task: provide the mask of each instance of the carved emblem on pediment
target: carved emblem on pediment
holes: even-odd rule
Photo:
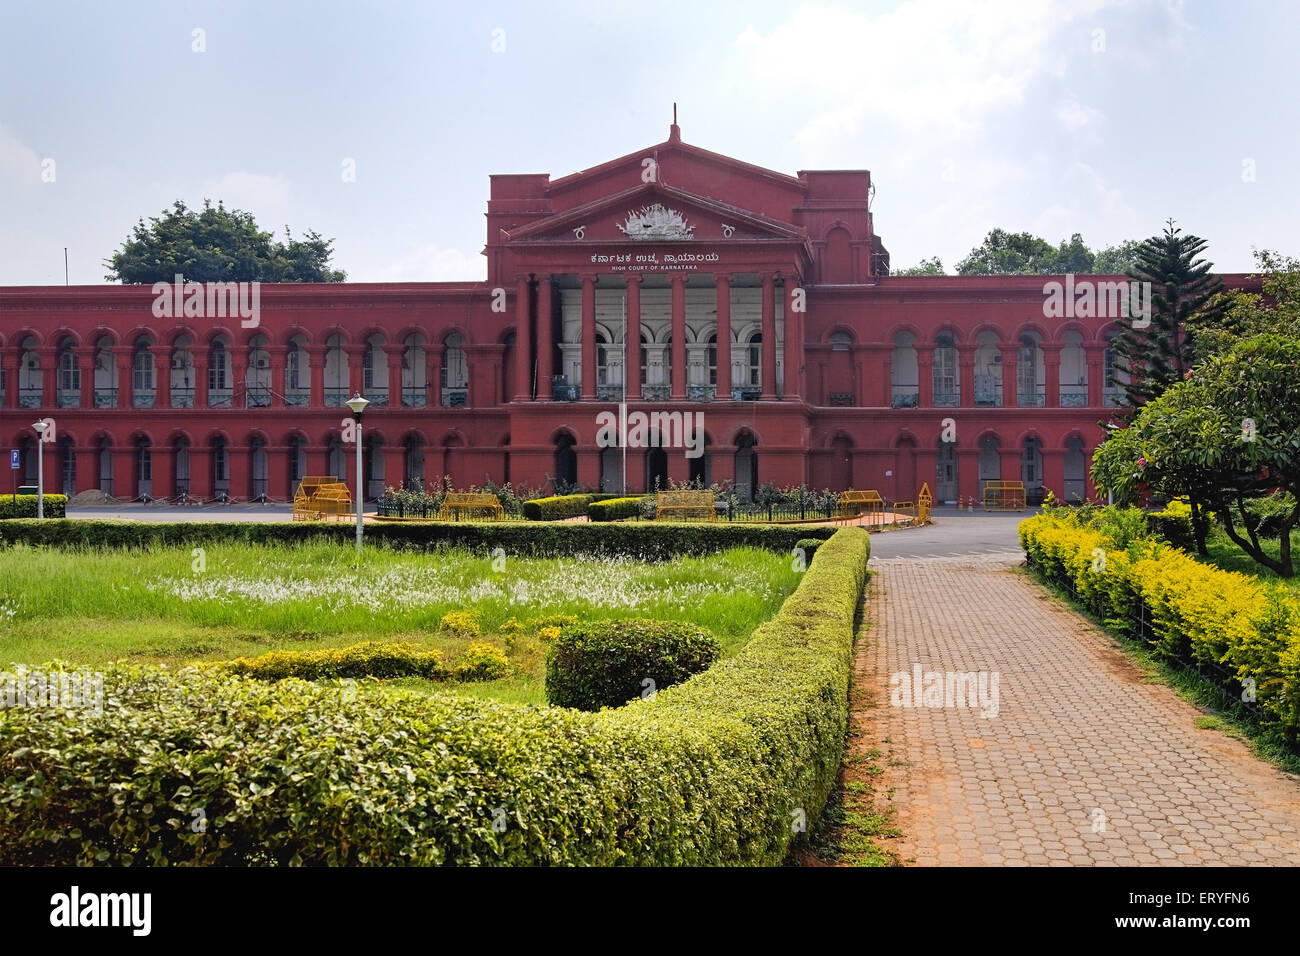
[[[675,210],[665,208],[662,204],[656,203],[636,211],[629,212],[625,222],[618,224],[618,229],[629,238],[641,240],[672,240],[693,239],[694,226],[688,226],[682,214]]]

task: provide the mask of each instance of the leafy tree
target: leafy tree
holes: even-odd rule
[[[1270,250],[1256,250],[1255,258],[1258,271],[1262,278],[1262,295],[1238,290],[1226,290],[1219,295],[1225,307],[1219,315],[1198,319],[1196,331],[1196,347],[1198,358],[1203,359],[1214,353],[1226,351],[1242,338],[1274,332],[1300,340],[1300,262]]]
[[[1230,539],[1255,561],[1286,578],[1295,575],[1290,536],[1300,519],[1300,340],[1269,334],[1242,340],[1225,353],[1213,355],[1187,378],[1144,404],[1129,426],[1115,433],[1094,455],[1093,481],[1125,502],[1133,499],[1140,485],[1170,495],[1187,494],[1194,505],[1194,518],[1212,512]],[[1275,558],[1261,544],[1257,520],[1252,515],[1251,501],[1280,492],[1288,493],[1289,511],[1277,517],[1278,554]],[[1196,529],[1198,550],[1205,554],[1204,525]]]
[[[1137,266],[1137,250],[1143,243],[1139,240],[1127,240],[1115,246],[1109,246],[1097,252],[1094,259],[1091,271],[1096,274],[1127,274]]]
[[[343,282],[347,273],[329,268],[333,242],[310,230],[303,239],[294,239],[286,226],[287,243],[274,242],[271,234],[260,230],[250,213],[226,209],[220,202],[215,208],[205,199],[203,211],[191,210],[180,199],[158,217],[152,217],[147,225],[140,219],[127,241],[104,263],[111,269],[105,279],[131,284],[146,284],[162,281],[171,282],[178,273],[188,281]]]
[[[1068,243],[1063,240],[1058,247],[1050,272],[1058,273],[1087,274],[1094,272],[1094,265],[1095,255],[1084,242],[1080,233],[1074,233]]]
[[[1122,382],[1128,406],[1133,409],[1152,399],[1186,376],[1196,359],[1195,329],[1199,326],[1217,326],[1228,305],[1219,295],[1223,282],[1211,273],[1212,263],[1200,258],[1208,243],[1177,228],[1170,219],[1163,234],[1144,240],[1136,250],[1137,265],[1127,273],[1131,281],[1151,285],[1150,316],[1141,323],[1130,321],[1112,343],[1114,366]]]
[[[945,275],[946,273],[940,259],[936,256],[929,259],[924,259],[915,266],[900,269],[892,274],[899,276],[922,276]]]
[[[1059,251],[1045,240],[1027,232],[1011,233],[996,227],[988,233],[982,244],[971,251],[956,267],[957,275],[1044,274],[1054,272]]]

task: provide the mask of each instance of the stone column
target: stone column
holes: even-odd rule
[[[1019,405],[1017,369],[1018,346],[1012,345],[1001,348],[1002,362],[1002,406],[1007,407],[1015,407]]]
[[[975,400],[974,385],[976,356],[973,348],[959,348],[958,359],[959,377],[960,407],[970,408],[975,406]]]
[[[918,382],[918,407],[925,408],[933,408],[933,349],[929,346],[917,348]]]
[[[714,276],[716,285],[715,289],[717,322],[716,341],[717,382],[715,397],[724,400],[730,400],[732,386],[731,349],[730,292],[731,274],[720,274]]]
[[[78,355],[78,368],[80,373],[79,404],[82,409],[94,409],[95,349],[92,343],[88,354],[82,353]]]
[[[57,352],[55,348],[50,346],[41,346],[36,349],[40,365],[42,387],[41,408],[46,409],[56,408],[57,370]]]
[[[1060,356],[1061,348],[1057,346],[1042,346],[1045,372],[1045,396],[1044,403],[1046,407],[1060,407]]]
[[[324,404],[324,373],[326,361],[325,347],[321,344],[313,347],[309,347],[307,351],[310,374],[310,399],[309,404],[311,408],[322,408]],[[313,472],[309,470],[305,474],[309,475],[324,474],[324,472]]]
[[[171,356],[172,348],[162,344],[151,346],[149,350],[153,357],[154,365],[154,374],[155,408],[170,408]],[[134,463],[132,469],[132,474],[136,473]]]
[[[642,275],[629,273],[626,277],[627,289],[627,315],[624,364],[624,391],[625,401],[639,401],[641,396],[640,387],[640,294]]]
[[[595,296],[596,276],[592,274],[583,274],[581,278],[581,394],[582,400],[589,401],[596,399],[597,379],[596,308]]]
[[[388,383],[388,406],[393,409],[402,407],[403,392],[402,375],[402,362],[405,346],[401,344],[391,344],[384,347],[387,361]]]
[[[796,305],[800,305],[803,297],[796,277],[792,276],[784,281],[784,385],[783,390],[785,399],[798,400],[802,397],[801,369],[803,365],[803,330],[802,313],[796,310]]]
[[[525,275],[518,275],[516,281],[516,395],[514,401],[531,401],[532,357],[529,278]]]
[[[686,277],[682,275],[673,275],[671,281],[671,398],[676,401],[686,399],[686,316],[685,293]]]
[[[552,401],[552,379],[554,372],[554,341],[552,283],[550,275],[544,275],[538,281],[537,306],[537,353],[538,375],[538,399],[544,401]]]
[[[1101,408],[1104,404],[1104,346],[1088,346],[1086,350],[1087,384],[1088,405],[1093,408]]]
[[[775,311],[775,293],[774,276],[770,273],[762,275],[761,322],[761,400],[773,400],[777,399],[775,378],[776,354]]]
[[[288,347],[271,345],[267,347],[270,364],[270,407],[277,408],[285,407],[285,394],[287,390],[285,378],[285,370]],[[270,471],[268,470],[268,495],[275,496],[275,493],[270,490],[272,486]],[[271,468],[270,462],[271,452],[268,446],[268,469]]]

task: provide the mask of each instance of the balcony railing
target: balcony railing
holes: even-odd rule
[[[307,407],[310,403],[310,389],[292,389],[286,391],[285,400],[286,407]]]
[[[269,407],[271,404],[272,395],[270,387],[258,386],[246,387],[246,407],[253,408]]]
[[[738,386],[731,389],[731,397],[733,401],[757,401],[761,395],[761,386]]]
[[[623,386],[619,385],[598,385],[596,391],[597,400],[608,402],[619,402],[623,401],[624,391]]]
[[[132,394],[132,408],[153,408],[156,403],[156,391],[152,390],[134,390]]]
[[[452,408],[453,407],[467,407],[468,403],[468,389],[463,388],[446,388],[442,389],[441,401],[442,407]]]
[[[222,389],[210,389],[208,396],[208,408],[232,408],[234,394],[233,389],[227,388]]]
[[[343,407],[349,397],[348,388],[328,387],[323,390],[324,404],[327,407]]]
[[[111,408],[116,406],[117,402],[117,388],[111,388],[109,389],[96,389],[94,392],[94,408]]]
[[[1018,406],[1023,407],[1043,407],[1045,404],[1045,391],[1040,389],[1032,390],[1019,390],[1017,397]]]
[[[831,392],[828,396],[828,404],[833,407],[854,407],[856,404],[854,393],[848,392]]]
[[[19,388],[19,408],[40,408],[42,403],[43,391],[40,387],[34,388]]]
[[[664,402],[671,400],[671,386],[661,384],[651,385],[647,384],[642,386],[642,398],[645,401]]]
[[[1124,391],[1120,389],[1109,388],[1104,391],[1104,404],[1107,406],[1122,406],[1126,404],[1126,399]]]
[[[580,386],[568,383],[566,378],[562,376],[557,376],[552,380],[551,391],[551,397],[553,401],[562,402],[577,402],[580,397]]]
[[[975,394],[975,404],[979,407],[1002,407],[1002,388],[1001,384],[980,386],[977,382]]]
[[[958,407],[960,403],[960,395],[959,391],[945,391],[935,390],[933,397],[933,403],[935,407]]]
[[[687,396],[688,400],[698,402],[710,402],[714,400],[717,388],[713,385],[687,385]]]
[[[170,403],[172,408],[194,408],[195,389],[191,388],[172,388],[170,391]]]
[[[893,408],[906,408],[917,407],[919,403],[919,386],[892,387],[891,404]]]
[[[59,389],[56,398],[57,408],[78,408],[80,405],[80,390],[79,389]]]
[[[428,401],[427,388],[421,388],[417,389],[404,389],[402,393],[402,405],[405,407],[413,407],[418,408],[426,406]]]
[[[1086,386],[1079,387],[1073,386],[1061,387],[1060,396],[1060,407],[1080,408],[1086,407],[1088,402],[1088,398]]]
[[[374,407],[386,407],[388,404],[389,394],[387,388],[379,389],[371,389],[363,390],[363,395]]]

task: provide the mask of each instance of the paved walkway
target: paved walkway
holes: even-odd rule
[[[1142,674],[1104,633],[1056,601],[1028,577],[1008,570],[1019,559],[1006,555],[874,560],[867,612],[869,627],[856,659],[857,685],[874,689],[875,705],[856,711],[857,747],[879,747],[885,772],[875,783],[878,793],[891,792],[903,837],[886,842],[904,862],[922,865],[1072,865],[1251,864],[1300,865],[1300,782],[1252,756],[1245,744],[1218,731],[1196,729],[1197,710],[1164,685],[1142,683]],[[985,702],[994,701],[992,674],[997,673],[996,716],[982,716],[979,708],[955,706],[891,706],[891,678],[919,666],[925,672],[986,672]],[[902,680],[895,680],[895,695],[901,703]]]

